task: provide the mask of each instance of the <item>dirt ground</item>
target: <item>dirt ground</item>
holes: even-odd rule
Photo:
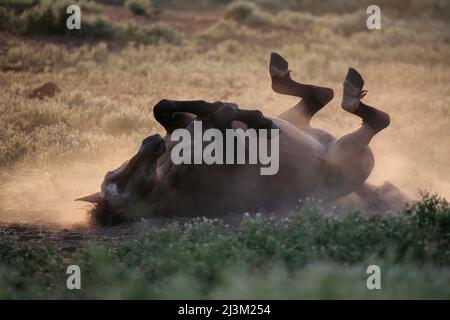
[[[92,242],[110,247],[114,247],[123,241],[131,241],[137,238],[142,231],[143,224],[140,222],[130,222],[112,226],[103,226],[79,225],[68,228],[63,228],[58,225],[34,223],[32,224],[0,223],[0,234],[11,236],[20,242],[24,242],[32,244],[49,244],[54,246],[64,253],[72,253]],[[192,220],[192,218],[169,218],[167,219],[155,218],[146,220],[146,226],[150,225],[157,228],[166,226],[176,223],[182,225]],[[238,216],[227,216],[220,221],[229,228],[237,232],[241,221],[244,215]]]
[[[113,246],[125,239],[132,240],[139,232],[139,228],[137,224],[129,224],[111,227],[94,228],[68,229],[60,229],[50,225],[46,226],[42,226],[18,224],[4,224],[0,226],[0,233],[12,236],[21,242],[25,242],[35,244],[51,244],[57,247],[62,252],[66,252],[70,253],[75,251],[90,242],[95,241],[95,242]]]

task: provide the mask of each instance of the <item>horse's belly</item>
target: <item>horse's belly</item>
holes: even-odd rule
[[[252,165],[247,164],[185,165],[174,166],[170,179],[170,189],[176,193],[180,206],[175,205],[177,211],[183,211],[188,214],[191,210],[193,215],[199,214],[212,216],[232,212],[259,211],[269,211],[293,207],[300,198],[313,194],[322,181],[322,170],[320,156],[324,151],[324,147],[315,139],[298,129],[282,123],[280,123],[281,133],[279,141],[279,156],[270,155],[272,161],[271,165],[279,168],[273,175],[262,175],[261,168],[269,166],[260,164]]]

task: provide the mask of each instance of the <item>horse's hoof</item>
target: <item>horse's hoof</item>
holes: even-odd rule
[[[361,75],[353,68],[349,68],[347,75],[343,83],[343,97],[341,105],[343,109],[351,113],[355,112],[359,105],[360,100],[364,97],[367,91],[362,89],[364,85],[364,81]]]
[[[278,54],[274,52],[271,53],[271,54],[269,66],[269,73],[271,77],[271,78],[276,77],[285,77],[289,74],[288,63],[285,59]]]

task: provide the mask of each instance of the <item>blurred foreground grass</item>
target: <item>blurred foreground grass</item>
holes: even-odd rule
[[[312,205],[283,219],[245,217],[238,231],[232,230],[222,222],[199,218],[183,224],[175,223],[162,228],[153,227],[151,220],[141,222],[142,231],[136,240],[122,240],[117,246],[107,246],[92,242],[74,254],[62,253],[50,245],[39,246],[19,242],[10,236],[0,234],[0,298],[185,298],[218,298],[239,299],[272,298],[276,299],[321,298],[329,299],[358,298],[450,298],[450,206],[445,200],[434,196],[424,195],[422,201],[410,206],[402,212],[384,218],[377,216],[369,219],[358,213],[327,217]],[[65,269],[73,263],[81,268],[81,290],[67,290]],[[374,264],[381,267],[381,290],[368,290],[366,286],[366,267]]]

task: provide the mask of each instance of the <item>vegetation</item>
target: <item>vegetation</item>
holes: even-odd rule
[[[153,227],[151,221],[141,222],[142,231],[137,240],[124,242],[112,248],[94,242],[74,254],[62,254],[54,247],[46,245],[40,246],[20,243],[4,234],[0,236],[0,298],[237,298],[450,298],[450,270],[450,207],[446,201],[435,196],[425,195],[423,199],[401,213],[386,218],[376,217],[368,219],[358,213],[328,218],[313,207],[281,220],[247,217],[242,221],[239,232],[232,231],[219,221],[197,219],[183,224],[175,223],[163,228]],[[82,271],[82,289],[70,291],[65,287],[65,268],[71,264],[79,265]],[[366,287],[366,267],[373,264],[380,265],[382,272],[382,290],[369,291]],[[27,264],[22,262],[26,256]]]
[[[243,1],[239,1],[237,2],[232,2],[227,8],[226,13],[226,17],[242,23],[252,26],[270,26],[275,24],[274,19],[271,15],[259,9],[257,5],[251,2]]]
[[[146,26],[141,26],[131,21],[127,23],[123,23],[113,22],[109,19],[97,13],[101,13],[101,7],[95,5],[91,2],[82,1],[74,2],[79,4],[82,10],[95,14],[82,19],[82,26],[80,30],[69,30],[66,26],[66,21],[69,16],[66,12],[67,7],[73,2],[62,0],[56,1],[44,0],[30,2],[19,2],[21,6],[16,4],[8,6],[0,7],[0,17],[4,16],[5,18],[0,25],[0,29],[6,29],[18,34],[27,35],[57,35],[78,38],[99,39],[112,40],[124,42],[133,41],[145,44],[156,44],[162,42],[177,44],[181,43],[181,38],[176,31],[166,25],[161,24]],[[131,0],[124,3],[134,14],[147,14],[150,9],[150,2],[146,1]],[[13,13],[18,8],[18,14]]]
[[[292,76],[298,81],[335,88],[335,100],[313,120],[313,125],[340,136],[360,127],[360,120],[339,109],[342,81],[349,66],[359,69],[366,79],[367,103],[390,112],[392,124],[370,143],[377,162],[370,182],[378,183],[389,180],[414,197],[419,189],[435,190],[446,197],[450,196],[449,138],[450,130],[450,30],[448,26],[448,1],[382,1],[382,30],[368,31],[365,26],[365,1],[252,1],[202,0],[192,1],[180,12],[171,8],[185,1],[152,0],[152,7],[162,11],[150,17],[135,16],[128,11],[124,0],[78,1],[83,10],[82,29],[69,33],[65,27],[64,1],[6,0],[0,2],[0,84],[2,91],[0,109],[0,222],[51,223],[67,228],[85,222],[85,211],[73,205],[73,199],[97,190],[106,172],[119,165],[134,153],[144,137],[163,130],[152,118],[152,106],[162,98],[234,101],[244,108],[258,108],[268,115],[276,115],[297,103],[297,99],[273,94],[267,75],[267,64],[270,51],[278,51],[289,60]],[[180,297],[239,298],[450,298],[449,208],[445,200],[427,195],[421,201],[402,212],[385,217],[367,218],[363,212],[331,217],[312,208],[295,213],[287,220],[266,220],[254,217],[246,218],[237,231],[217,222],[198,220],[186,225],[177,223],[158,229],[149,221],[141,223],[142,232],[138,240],[128,239],[113,247],[93,242],[75,253],[62,252],[56,245],[22,242],[7,233],[0,234],[0,298],[176,298]],[[28,92],[48,81],[54,81],[62,90],[53,99],[29,99]],[[82,266],[82,291],[67,291],[65,269],[71,263]],[[365,285],[368,264],[379,264],[382,270],[382,291],[368,291]]]
[[[144,15],[148,14],[151,8],[151,2],[148,0],[127,0],[124,5],[133,13],[136,15]]]

